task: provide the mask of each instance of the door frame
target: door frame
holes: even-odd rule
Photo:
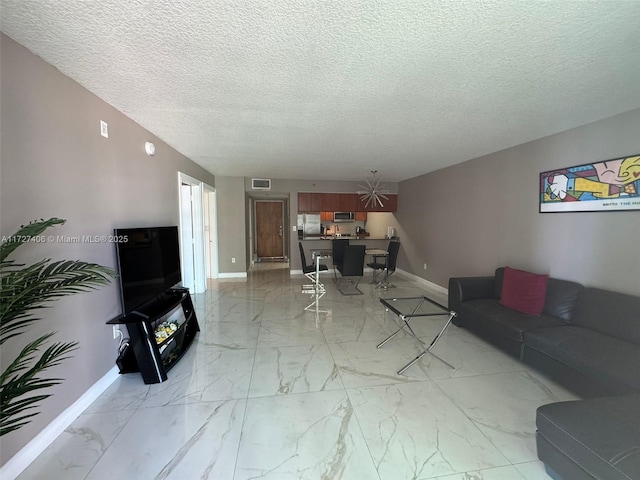
[[[206,263],[205,276],[209,279],[217,279],[219,275],[219,260],[217,228],[217,192],[214,188],[204,184],[205,208],[205,257]]]
[[[207,289],[205,261],[205,247],[212,245],[207,242],[205,229],[204,206],[204,199],[205,191],[215,193],[215,188],[201,181],[182,172],[178,172],[178,189],[180,232],[181,272],[184,285],[185,279],[185,264],[193,265],[194,277],[194,285],[191,285],[191,279],[187,281],[185,286],[192,288],[193,293],[203,293]],[[193,227],[193,248],[189,248],[182,242],[184,226],[187,220],[183,218],[182,184],[191,185],[191,219]],[[214,240],[213,245],[218,245],[217,215],[212,218],[207,219]],[[217,276],[217,248],[211,248],[208,258],[215,258]]]
[[[254,199],[252,209],[252,214],[253,218],[251,223],[254,234],[253,247],[256,260],[260,262],[260,258],[258,255],[257,217],[257,203],[281,203],[281,212],[282,216],[281,220],[283,233],[282,234],[282,253],[281,257],[269,257],[272,258],[282,258],[282,261],[287,261],[287,251],[286,247],[287,231],[288,231],[286,223],[285,209],[286,203],[284,199]]]

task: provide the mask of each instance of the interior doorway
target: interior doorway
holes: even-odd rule
[[[181,264],[182,270],[182,284],[193,293],[202,293],[206,291],[208,273],[217,275],[217,232],[215,212],[215,189],[194,178],[180,172],[178,174],[179,196]],[[211,192],[214,192],[213,201],[213,214],[211,214]],[[205,195],[209,203],[205,210]],[[205,220],[205,212],[208,208],[207,217]],[[208,223],[208,232],[205,227]]]
[[[284,202],[281,200],[256,200],[255,205],[255,212],[256,254],[259,262],[268,261],[284,261],[285,257],[284,246]]]
[[[204,206],[205,250],[205,263],[206,269],[205,273],[206,279],[217,279],[219,271],[218,262],[217,220],[217,202],[216,191],[205,185],[204,192]]]

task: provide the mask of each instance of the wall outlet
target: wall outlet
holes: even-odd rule
[[[233,264],[237,263],[236,262],[236,258],[234,257],[232,257],[231,262]]]
[[[297,225],[293,225],[292,227],[292,231],[295,232],[297,231]]]
[[[114,339],[118,338],[120,330],[119,330],[118,326],[114,325],[112,327],[113,340]]]
[[[102,136],[106,138],[108,138],[108,126],[107,122],[101,120],[100,123],[100,131]]]
[[[427,270],[427,265],[425,262],[423,265],[423,270]]]

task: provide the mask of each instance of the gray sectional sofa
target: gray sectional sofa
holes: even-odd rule
[[[453,278],[449,280],[449,308],[458,314],[454,321],[457,326],[466,328],[550,377],[586,399],[578,401],[545,405],[539,408],[536,414],[538,455],[553,478],[568,480],[640,479],[640,297],[583,286],[575,282],[549,278],[542,313],[538,316],[521,313],[500,304],[504,269],[499,267],[493,276]]]

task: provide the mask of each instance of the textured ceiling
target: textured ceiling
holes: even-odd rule
[[[385,180],[398,181],[640,107],[640,1],[575,1],[331,0],[207,0],[197,1],[139,0],[1,0],[1,30],[214,174],[282,178],[361,180],[373,168],[380,170]]]

